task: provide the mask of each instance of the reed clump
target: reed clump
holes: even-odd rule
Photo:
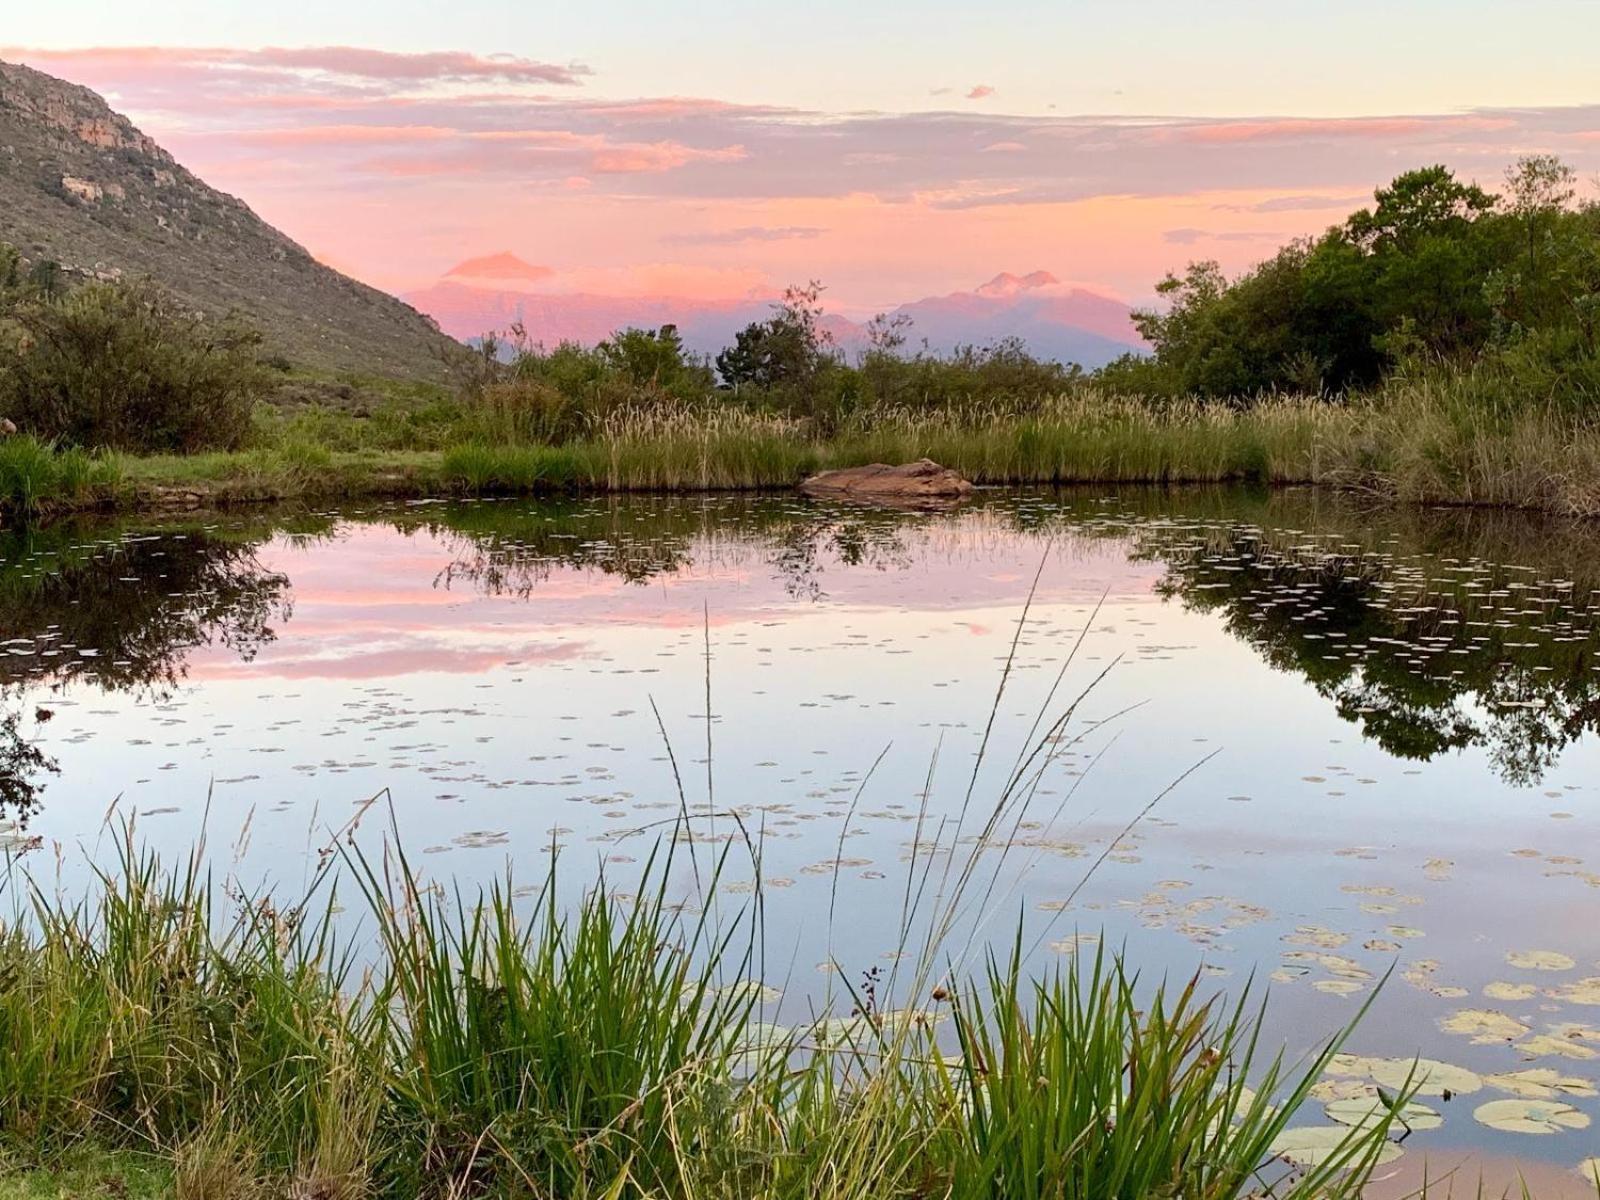
[[[780,1026],[762,1021],[761,940],[755,911],[675,904],[668,880],[683,879],[682,846],[664,845],[623,897],[604,879],[575,898],[557,887],[558,867],[531,895],[508,880],[468,898],[423,881],[395,845],[376,864],[349,847],[330,855],[305,896],[290,904],[208,876],[202,849],[176,868],[139,849],[130,828],[115,862],[70,902],[11,867],[12,915],[0,930],[0,1165],[48,1170],[88,1152],[157,1167],[184,1195],[688,1197],[1084,1197],[1180,1195],[1232,1200],[1263,1171],[1290,1197],[1355,1195],[1383,1143],[1387,1128],[1353,1130],[1338,1154],[1310,1172],[1289,1173],[1270,1148],[1337,1044],[1293,1070],[1257,1055],[1250,1009],[1202,997],[1195,986],[1145,988],[1110,956],[1026,978],[1018,952],[989,957],[980,972],[956,976],[942,948],[950,918],[933,911],[920,962],[877,996],[850,991],[847,1007]],[[703,868],[712,894],[726,857]]]

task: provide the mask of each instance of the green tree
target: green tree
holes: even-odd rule
[[[823,286],[812,280],[806,287],[788,287],[773,316],[764,322],[753,322],[737,333],[734,344],[718,354],[715,365],[725,384],[734,388],[749,387],[764,391],[784,387],[805,387],[833,360],[833,338],[823,325],[823,311],[820,301]]]

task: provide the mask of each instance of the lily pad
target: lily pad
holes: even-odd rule
[[[1382,1123],[1389,1116],[1389,1106],[1381,1098],[1374,1096],[1331,1101],[1324,1108],[1329,1119],[1344,1125],[1359,1128],[1372,1128]],[[1443,1117],[1435,1110],[1424,1105],[1409,1102],[1399,1107],[1392,1124],[1395,1129],[1409,1128],[1417,1131],[1437,1128],[1443,1124]]]
[[[1484,987],[1483,994],[1488,998],[1505,1001],[1518,1001],[1530,999],[1538,993],[1536,985],[1498,981],[1494,981]]]
[[[1588,1181],[1600,1187],[1600,1157],[1591,1157],[1581,1161],[1575,1169],[1578,1174]]]
[[[1592,1082],[1583,1078],[1563,1075],[1553,1068],[1533,1068],[1524,1070],[1485,1076],[1485,1083],[1491,1087],[1526,1099],[1551,1099],[1561,1095],[1580,1097],[1593,1097],[1600,1093]]]
[[[1600,1056],[1600,1052],[1575,1040],[1543,1034],[1516,1043],[1516,1047],[1526,1059],[1556,1056],[1579,1060],[1589,1060]]]
[[[1506,963],[1521,969],[1547,971],[1563,971],[1570,970],[1576,966],[1575,960],[1564,954],[1547,950],[1525,950],[1508,952],[1505,957]]]
[[[1362,1098],[1370,1100],[1376,1100],[1376,1086],[1359,1079],[1340,1079],[1324,1077],[1308,1088],[1308,1096],[1312,1099],[1325,1103]]]
[[[757,1074],[767,1062],[781,1057],[785,1057],[792,1051],[795,1034],[789,1027],[768,1023],[755,1023],[746,1027],[736,1044],[731,1049],[735,1074]]]
[[[1346,1149],[1351,1138],[1359,1136],[1352,1128],[1341,1125],[1286,1128],[1275,1138],[1269,1147],[1269,1153],[1283,1158],[1301,1168],[1315,1168]],[[1401,1156],[1402,1148],[1393,1142],[1385,1142],[1377,1157],[1378,1164],[1389,1163]]]
[[[1458,1095],[1474,1094],[1483,1088],[1482,1076],[1466,1068],[1432,1059],[1382,1058],[1337,1054],[1329,1061],[1328,1074],[1366,1077],[1387,1088],[1398,1091],[1410,1084],[1417,1095],[1442,1096],[1446,1091]]]
[[[1444,1032],[1470,1037],[1474,1044],[1493,1044],[1512,1041],[1530,1032],[1530,1027],[1501,1012],[1482,1009],[1462,1009],[1439,1021],[1439,1025]]]
[[[1588,977],[1548,990],[1547,994],[1553,999],[1571,1004],[1600,1006],[1600,977]]]
[[[1480,1123],[1500,1131],[1544,1135],[1587,1128],[1591,1122],[1589,1117],[1570,1105],[1553,1100],[1532,1100],[1519,1098],[1491,1101],[1481,1105],[1474,1112],[1474,1118]]]
[[[1342,979],[1325,979],[1315,981],[1312,985],[1316,990],[1333,995],[1346,996],[1361,992],[1364,985],[1354,980]]]

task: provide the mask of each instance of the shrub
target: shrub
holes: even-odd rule
[[[237,448],[249,433],[252,404],[265,391],[266,374],[257,361],[258,334],[232,319],[213,323],[149,284],[89,283],[58,299],[35,294],[10,303],[0,324],[0,405],[27,433],[81,447],[106,447],[145,452],[190,452],[211,448]]]

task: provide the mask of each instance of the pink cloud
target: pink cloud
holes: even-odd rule
[[[0,55],[40,67],[75,68],[78,72],[143,71],[154,68],[163,72],[185,67],[250,69],[296,73],[305,72],[387,83],[425,83],[445,81],[503,81],[575,87],[591,72],[586,66],[553,64],[507,55],[484,56],[454,51],[406,53],[345,46],[246,49],[218,48],[144,47],[94,47],[67,49],[0,48]]]
[[[1516,122],[1508,117],[1466,116],[1442,116],[1438,117],[1320,118],[1246,120],[1178,126],[1157,131],[1159,139],[1219,144],[1308,139],[1345,138],[1383,140],[1424,135],[1494,132],[1515,128]]]
[[[500,175],[526,177],[549,169],[557,172],[556,179],[565,187],[587,187],[589,175],[660,174],[698,163],[734,163],[748,157],[744,146],[697,147],[673,140],[646,142],[615,140],[604,134],[579,133],[569,130],[437,130],[424,126],[412,140],[403,135],[368,137],[358,132],[348,138],[348,144],[392,144],[398,153],[344,164],[344,168],[393,177]],[[301,131],[285,131],[281,136],[285,143],[338,144],[341,134],[324,138]]]
[[[649,173],[672,170],[692,162],[736,162],[748,156],[742,144],[712,149],[695,148],[675,142],[656,142],[645,144],[619,145],[598,150],[592,158],[591,169],[600,174]]]
[[[993,86],[985,84],[980,84],[971,88],[966,94],[966,98],[970,100],[980,100],[988,98],[994,95],[996,90]]]
[[[335,125],[315,125],[240,131],[225,135],[242,143],[281,146],[346,146],[393,143],[398,144],[443,140],[456,136],[456,131],[438,126],[339,124]]]

